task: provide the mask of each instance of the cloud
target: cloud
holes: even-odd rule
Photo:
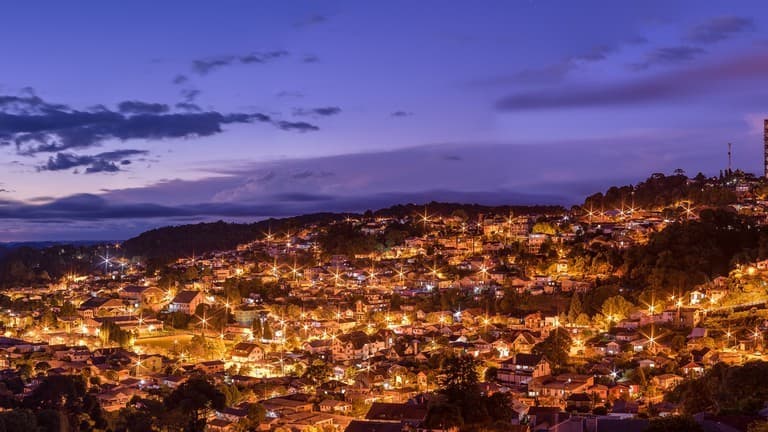
[[[392,117],[408,117],[413,115],[413,113],[408,111],[398,110],[393,112],[389,115]]]
[[[329,177],[335,175],[331,172],[324,171],[318,172],[309,170],[306,170],[296,173],[291,176],[294,179],[306,179],[315,177],[316,178],[320,178]]]
[[[201,93],[201,91],[196,89],[182,89],[180,93],[184,99],[185,102],[193,102]]]
[[[637,70],[645,70],[653,66],[678,63],[690,61],[707,51],[699,47],[689,46],[675,46],[673,47],[667,47],[659,48],[647,54],[645,61],[631,65],[632,69]]]
[[[178,109],[187,111],[200,112],[202,111],[202,108],[198,105],[193,103],[185,102],[181,102],[174,105]]]
[[[274,123],[281,129],[287,131],[295,131],[304,133],[305,132],[316,131],[320,129],[318,127],[309,123],[301,121],[299,122],[282,121],[278,121]]]
[[[189,79],[186,75],[180,74],[178,74],[173,78],[172,83],[178,85],[183,84],[189,81]]]
[[[589,50],[580,54],[569,56],[557,62],[540,67],[534,67],[523,69],[515,73],[488,78],[474,81],[472,85],[491,86],[524,83],[528,84],[535,83],[548,83],[560,81],[572,71],[585,64],[603,61],[611,54],[618,51],[618,46],[602,44],[593,47]]]
[[[45,164],[38,167],[39,171],[58,171],[87,166],[84,173],[88,174],[106,172],[116,172],[121,170],[118,165],[129,165],[131,162],[130,158],[136,156],[148,154],[148,151],[140,150],[114,150],[116,151],[105,152],[94,155],[76,155],[72,153],[58,153],[54,156],[51,156]]]
[[[294,25],[294,27],[303,28],[312,26],[324,23],[328,20],[327,16],[319,14],[313,14],[303,19],[298,21]]]
[[[118,104],[118,109],[121,113],[140,114],[159,114],[168,112],[170,109],[167,104],[142,102],[133,100],[135,101],[125,101]]]
[[[284,50],[276,50],[264,52],[253,52],[248,54],[236,56],[231,55],[214,57],[203,59],[192,60],[192,71],[200,75],[206,75],[215,70],[224,67],[239,64],[247,65],[248,64],[263,64],[288,56],[288,52]]]
[[[721,63],[680,70],[645,78],[616,83],[580,85],[571,84],[567,86],[520,92],[499,99],[494,106],[500,111],[513,111],[586,107],[630,105],[684,99],[716,92],[721,88],[723,82],[733,82],[743,86],[749,85],[754,86],[752,81],[763,80],[768,72],[768,56],[759,54],[728,59]]]
[[[133,139],[155,140],[162,139],[203,137],[223,133],[223,126],[231,124],[244,124],[258,122],[272,124],[283,130],[294,130],[302,132],[320,129],[306,122],[275,122],[270,116],[260,113],[222,113],[214,111],[196,112],[194,105],[184,105],[185,112],[167,112],[167,105],[132,101],[121,102],[118,112],[100,106],[87,110],[78,110],[65,105],[48,103],[37,97],[18,97],[0,96],[0,145],[15,145],[19,153],[27,155],[44,152],[51,153],[72,149],[93,147],[109,140],[127,141]]]
[[[755,30],[755,23],[751,18],[747,18],[732,16],[723,16],[714,18],[707,22],[698,25],[691,30],[686,38],[688,41],[703,44],[709,44],[719,42],[739,33]]]
[[[305,63],[316,63],[320,61],[319,57],[315,55],[307,55],[302,58],[302,62]]]
[[[332,106],[326,106],[328,107],[306,108],[296,108],[292,111],[294,116],[331,116],[339,114],[342,111],[340,107]]]
[[[303,92],[295,91],[283,90],[276,93],[275,96],[279,98],[302,98],[305,96]]]
[[[62,229],[77,234],[75,238],[94,237],[106,239],[124,238],[157,226],[219,219],[249,221],[272,216],[286,216],[323,211],[361,211],[380,208],[400,203],[426,203],[433,200],[485,204],[574,204],[582,201],[585,196],[612,185],[633,183],[646,177],[649,172],[670,172],[679,167],[689,171],[717,172],[724,137],[714,136],[710,130],[696,130],[687,135],[669,135],[655,131],[640,135],[622,135],[595,139],[526,143],[460,143],[406,148],[394,150],[299,159],[282,159],[211,170],[211,177],[187,180],[173,179],[137,188],[108,190],[98,195],[80,195],[31,203],[8,200],[8,204],[0,204],[0,227],[16,227],[15,238],[66,238],[52,233]],[[446,170],[445,155],[461,158],[462,163],[454,163]],[[574,148],[579,155],[579,164],[574,164]],[[690,152],[691,145],[697,145],[697,152]],[[59,221],[54,228],[49,221]],[[727,137],[738,141],[744,137]]]

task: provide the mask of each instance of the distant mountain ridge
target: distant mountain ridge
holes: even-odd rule
[[[508,214],[548,214],[565,211],[564,207],[551,205],[539,206],[488,206],[475,204],[443,203],[432,202],[427,204],[407,204],[394,206],[364,213],[316,213],[278,219],[274,218],[248,224],[219,222],[163,227],[145,232],[124,242],[123,247],[128,255],[148,258],[172,260],[177,258],[219,250],[233,249],[239,244],[255,240],[264,236],[265,232],[281,232],[298,229],[309,224],[328,223],[350,217],[358,217],[364,215],[398,217],[413,216],[426,210],[432,215],[447,215],[460,210],[470,218],[474,218],[481,213]]]

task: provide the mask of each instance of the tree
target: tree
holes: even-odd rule
[[[555,235],[557,231],[556,227],[552,224],[547,222],[538,222],[533,226],[532,231],[534,233],[538,233],[550,235]]]
[[[576,322],[583,311],[583,306],[579,294],[574,293],[571,299],[568,314],[568,322],[571,323],[576,323]]]
[[[266,410],[261,404],[257,403],[253,403],[248,406],[248,412],[246,417],[238,423],[238,430],[247,431],[251,431],[257,429],[260,423],[264,422],[266,418]]]
[[[478,361],[473,357],[469,355],[464,355],[460,356],[454,356],[446,357],[443,362],[441,371],[443,376],[440,384],[444,387],[444,392],[450,396],[455,395],[465,394],[476,391],[476,386],[479,381],[478,366]]]
[[[315,360],[309,365],[304,373],[303,377],[308,379],[313,382],[314,385],[318,385],[326,381],[331,374],[331,367],[325,362],[321,360]]]
[[[0,413],[0,431],[6,432],[17,431],[33,431],[38,430],[38,424],[35,414],[31,410],[21,409],[16,409],[12,410],[6,411]]]
[[[498,372],[498,368],[494,366],[490,366],[485,370],[484,377],[484,381],[487,382],[494,381],[497,377]]]
[[[171,393],[165,400],[165,406],[170,410],[178,410],[189,419],[187,425],[187,431],[205,431],[207,414],[212,409],[222,410],[226,405],[226,398],[224,394],[215,387],[206,376],[196,375],[190,378]]]
[[[648,428],[645,429],[645,432],[677,432],[681,431],[692,432],[703,432],[702,428],[692,417],[682,416],[671,416],[667,417],[657,418],[650,421]]]
[[[567,330],[557,326],[542,342],[535,345],[532,351],[533,353],[542,355],[554,364],[553,365],[558,367],[567,364],[569,359],[569,354],[572,340]]]
[[[607,298],[604,302],[601,308],[602,313],[610,322],[617,322],[622,320],[628,316],[634,307],[632,303],[628,301],[621,295],[618,295]]]

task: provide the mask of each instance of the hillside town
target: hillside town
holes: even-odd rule
[[[661,208],[633,202],[633,192],[619,208],[599,209],[595,199],[572,209],[543,213],[472,214],[459,207],[451,213],[436,213],[429,204],[407,215],[347,215],[336,220],[270,231],[233,249],[191,254],[160,266],[124,253],[122,244],[100,245],[98,261],[89,273],[70,273],[49,283],[6,288],[1,299],[0,377],[4,398],[21,400],[52,376],[81,377],[86,392],[97,400],[109,425],[130,424],[136,416],[148,416],[152,404],[207,384],[221,399],[194,412],[208,431],[380,432],[458,430],[471,424],[468,414],[443,411],[452,385],[467,385],[485,400],[503,402],[488,413],[512,431],[644,431],[651,420],[689,412],[674,392],[715,368],[738,367],[763,361],[768,327],[768,256],[734,256],[723,273],[712,278],[674,270],[645,272],[642,286],[630,286],[636,270],[617,263],[618,256],[653,245],[660,233],[707,222],[720,212],[762,226],[768,223],[768,204],[756,191],[762,182],[738,179],[728,186],[739,200],[721,208],[688,201]],[[745,417],[704,414],[695,417],[700,424],[718,424],[744,431]],[[154,412],[153,424],[178,421]],[[466,365],[458,379],[451,365]],[[768,417],[768,408],[749,421]]]

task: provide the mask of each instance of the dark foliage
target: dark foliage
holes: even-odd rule
[[[699,284],[718,276],[727,274],[735,261],[744,262],[763,256],[768,250],[761,245],[768,244],[768,231],[760,228],[734,213],[721,209],[701,211],[699,221],[688,221],[671,224],[660,232],[653,234],[647,244],[626,250],[622,267],[627,285],[639,288],[648,288],[659,291],[684,292]]]
[[[693,380],[683,382],[672,392],[667,395],[667,399],[673,402],[681,403],[684,413],[691,415],[697,413],[706,411],[714,414],[754,414],[763,407],[764,401],[768,399],[768,362],[757,361],[738,366],[731,366],[721,363],[716,364],[701,377]]]

